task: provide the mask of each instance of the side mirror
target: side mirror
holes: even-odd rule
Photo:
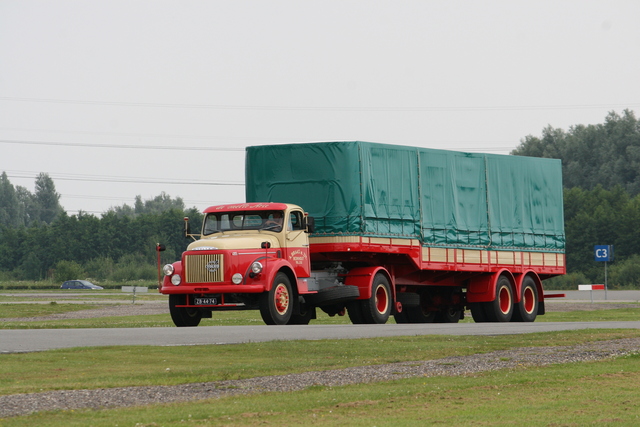
[[[184,225],[185,223],[184,230],[184,236],[188,238],[190,236],[191,232],[190,228],[189,219],[188,217],[184,217]]]
[[[309,233],[314,233],[315,231],[315,221],[314,217],[305,216],[306,222],[306,232]]]

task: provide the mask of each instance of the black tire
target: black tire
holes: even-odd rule
[[[393,315],[396,323],[399,324],[405,324],[410,323],[406,315],[406,307],[403,307],[403,308],[402,312],[397,312]]]
[[[514,306],[513,289],[512,291],[511,283],[507,277],[503,275],[499,278],[496,286],[495,297],[493,301],[484,304],[485,306],[485,313],[489,322],[509,322],[513,316]]]
[[[481,302],[469,303],[471,313],[473,320],[477,323],[488,322],[488,319],[485,313],[485,303]]]
[[[294,297],[290,281],[287,275],[283,273],[278,273],[275,277],[271,289],[261,295],[259,306],[262,319],[268,325],[286,325],[291,318],[293,311],[293,299]]]
[[[388,280],[385,275],[379,273],[373,279],[371,293],[371,297],[366,300],[360,300],[364,323],[371,324],[383,324],[387,322],[392,310],[392,301],[391,288]]]
[[[397,323],[433,323],[436,318],[436,312],[432,311],[426,312],[419,306],[411,305],[409,306],[403,306],[402,312],[394,314],[394,317]]]
[[[292,314],[291,318],[287,324],[292,325],[308,325],[311,319],[315,318],[315,307],[307,307],[302,314]]]
[[[349,318],[353,324],[366,324],[362,310],[362,300],[357,300],[347,303],[346,307]]]
[[[198,326],[201,320],[202,316],[200,309],[189,307],[177,307],[177,306],[186,304],[187,295],[183,294],[171,294],[169,297],[169,307],[172,320],[177,327],[193,327]]]
[[[461,310],[458,310],[453,307],[449,307],[444,310],[437,312],[435,316],[435,322],[440,323],[458,323],[460,319],[462,314]]]
[[[520,301],[515,306],[512,321],[517,322],[534,322],[538,313],[539,304],[538,291],[535,282],[531,277],[527,276],[523,281],[520,296]]]

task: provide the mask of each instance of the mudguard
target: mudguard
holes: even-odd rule
[[[362,267],[351,269],[348,273],[345,279],[345,285],[358,286],[360,293],[360,297],[357,299],[367,299],[371,297],[372,289],[372,283],[375,276],[380,272],[386,276],[391,286],[391,291],[394,302],[395,300],[395,284],[390,274],[385,268],[378,266],[374,266],[372,267]]]
[[[525,278],[529,276],[534,280],[538,293],[538,298],[539,302],[544,302],[544,296],[543,292],[542,281],[536,272],[532,270],[526,270],[523,274],[519,274],[515,276],[516,282],[515,281],[516,289],[514,297],[516,303],[520,301],[521,297],[522,288],[522,284]]]
[[[264,282],[265,291],[269,291],[272,288],[274,279],[277,273],[281,271],[289,276],[292,286],[298,288],[298,281],[295,275],[293,266],[286,260],[281,258],[270,258],[266,261],[263,259],[259,261],[265,264],[260,280]],[[298,293],[299,289],[297,289]]]
[[[506,269],[502,269],[495,273],[481,276],[477,278],[471,279],[470,283],[467,288],[466,298],[468,303],[483,302],[489,302],[494,300],[495,298],[497,282],[499,277],[504,274],[508,277],[513,287],[514,284],[514,294],[519,295],[519,288],[517,288],[516,281],[512,273]]]

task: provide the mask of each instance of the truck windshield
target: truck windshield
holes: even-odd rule
[[[283,211],[235,211],[233,212],[224,212],[208,213],[204,220],[203,235],[209,235],[227,231],[250,230],[266,230],[276,232],[282,231],[283,217]]]

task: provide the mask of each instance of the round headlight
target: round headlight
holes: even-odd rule
[[[163,268],[163,273],[167,276],[173,274],[174,270],[174,268],[172,264],[165,264]]]
[[[232,276],[232,282],[237,285],[241,283],[242,283],[243,278],[242,275],[243,274],[237,273]]]
[[[251,270],[254,274],[258,274],[262,272],[263,267],[261,263],[256,261],[257,262],[253,262],[251,266]]]
[[[181,279],[180,275],[176,274],[171,277],[171,281],[173,285],[177,286],[180,285],[181,281]]]

